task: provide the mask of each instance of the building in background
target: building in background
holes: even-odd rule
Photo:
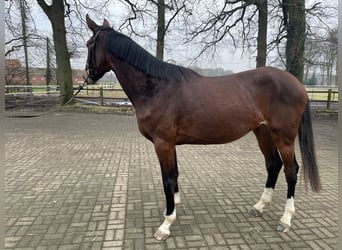
[[[25,85],[25,69],[21,64],[20,60],[14,59],[5,59],[5,81],[6,85]],[[46,85],[46,68],[37,68],[29,67],[29,81],[31,85]],[[83,70],[73,70],[72,73],[73,85],[77,85],[83,82]],[[52,69],[52,76],[51,80],[50,85],[57,85],[55,69]]]

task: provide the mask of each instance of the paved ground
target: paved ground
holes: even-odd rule
[[[280,176],[272,205],[267,208],[263,217],[255,218],[248,216],[247,211],[260,197],[265,181],[264,162],[252,133],[232,144],[208,146],[181,146],[177,148],[179,161],[182,204],[177,208],[178,218],[172,228],[172,236],[165,242],[158,242],[153,239],[153,233],[162,221],[161,215],[165,207],[159,165],[152,145],[139,134],[134,116],[115,115],[111,114],[59,113],[55,112],[42,117],[20,118],[6,118],[6,249],[13,249],[284,249],[333,249],[337,240],[337,119],[314,119],[315,136],[323,189],[320,194],[306,193],[303,181],[298,183],[296,202],[297,213],[293,221],[293,230],[287,234],[280,234],[275,231],[285,204],[286,188],[283,172]]]

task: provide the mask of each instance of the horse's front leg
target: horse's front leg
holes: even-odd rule
[[[154,143],[156,152],[160,163],[162,175],[163,183],[164,190],[166,198],[166,213],[164,221],[155,234],[154,238],[158,240],[165,240],[169,237],[170,233],[170,228],[173,223],[176,219],[175,197],[177,199],[175,196],[175,192],[178,191],[177,181],[178,173],[176,159],[175,154],[176,156],[175,145],[162,141],[155,141]]]

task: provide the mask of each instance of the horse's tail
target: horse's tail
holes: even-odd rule
[[[299,137],[299,143],[301,152],[303,169],[304,179],[306,185],[309,179],[311,187],[314,192],[319,192],[321,188],[318,167],[316,161],[314,146],[314,142],[312,125],[310,111],[309,100],[306,106],[300,123],[298,135]]]

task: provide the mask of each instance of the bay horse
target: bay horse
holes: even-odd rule
[[[314,151],[313,135],[308,98],[305,90],[301,83],[290,73],[271,67],[265,67],[225,76],[213,77],[204,77],[187,68],[164,62],[154,57],[128,37],[112,29],[105,18],[102,25],[97,25],[87,14],[86,22],[93,35],[87,42],[88,54],[86,67],[87,73],[86,80],[88,84],[93,84],[110,70],[114,71],[123,89],[135,108],[138,126],[141,134],[153,143],[160,163],[164,190],[166,198],[166,213],[164,221],[154,235],[156,240],[166,240],[170,234],[170,228],[176,217],[176,205],[180,202],[178,182],[178,170],[175,145],[184,144],[217,144],[233,142],[253,130],[265,159],[267,174],[265,187],[260,199],[248,212],[255,217],[261,215],[266,205],[270,204],[278,176],[283,164],[288,188],[284,213],[277,228],[278,232],[287,232],[291,226],[291,219],[295,212],[294,198],[299,166],[296,160],[294,148],[295,139],[298,133],[301,152],[305,184],[309,181],[313,191],[319,192],[321,187]]]

